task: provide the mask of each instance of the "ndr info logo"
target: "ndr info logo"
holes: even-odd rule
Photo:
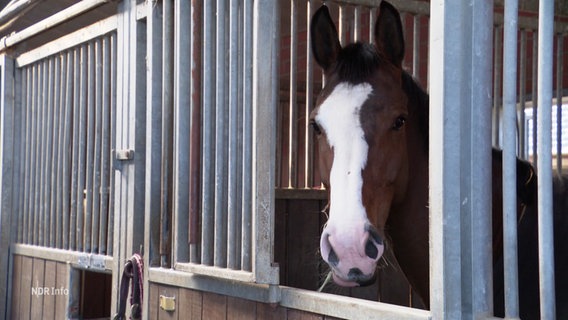
[[[42,287],[36,286],[31,288],[31,294],[35,296],[56,295],[68,295],[69,293],[69,289],[62,287],[57,288],[55,287]]]

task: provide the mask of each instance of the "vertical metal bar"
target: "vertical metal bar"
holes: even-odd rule
[[[532,87],[532,105],[533,103],[532,112],[533,112],[532,143],[533,165],[538,167],[538,163],[537,140],[538,128],[537,124],[539,115],[538,114],[538,83],[537,79],[539,70],[538,59],[538,38],[537,29],[532,31],[533,36],[532,59],[532,79],[531,83]]]
[[[526,129],[526,119],[525,115],[526,99],[527,66],[526,58],[527,56],[527,35],[525,29],[520,29],[520,49],[519,62],[520,66],[519,83],[519,98],[518,121],[519,130],[518,139],[518,154],[523,160],[528,158],[527,142]]]
[[[79,139],[79,147],[77,167],[78,172],[77,193],[77,251],[83,251],[85,247],[85,218],[86,212],[85,208],[86,168],[87,130],[87,112],[88,104],[87,100],[88,92],[88,83],[87,79],[88,73],[87,67],[88,61],[87,57],[88,49],[86,45],[82,45],[80,52],[80,83],[78,111],[79,115],[79,127],[77,139]]]
[[[502,104],[501,93],[503,58],[503,44],[501,31],[503,26],[495,26],[494,31],[494,63],[493,98],[493,123],[492,127],[493,131],[492,136],[492,142],[494,147],[500,147],[502,142],[501,135],[502,132],[501,127],[501,118]]]
[[[313,60],[311,52],[311,32],[306,32],[307,41],[306,53],[306,69],[305,102],[305,114],[303,126],[306,128],[305,132],[305,152],[304,150],[305,158],[305,179],[304,186],[307,188],[315,187],[314,182],[314,143],[313,130],[309,130],[310,115],[312,111],[314,102],[313,101]],[[311,18],[313,10],[312,5],[313,5],[312,1],[306,1],[306,30],[311,30]],[[355,29],[360,33],[360,27]]]
[[[73,83],[74,76],[73,65],[74,67],[73,53],[70,51],[65,54],[65,82],[61,82],[65,86],[64,91],[64,97],[62,102],[64,107],[64,127],[63,146],[62,150],[63,172],[62,191],[63,189],[62,202],[62,210],[63,214],[62,229],[63,238],[62,239],[62,248],[66,250],[70,250],[70,217],[71,213],[70,202],[70,195],[72,188],[70,184],[72,176],[72,135],[71,128],[73,124],[72,117],[73,98],[72,91],[74,86]]]
[[[162,67],[162,149],[161,187],[162,191],[161,197],[160,240],[160,245],[161,267],[168,267],[169,263],[171,240],[171,216],[172,212],[171,207],[172,192],[171,188],[172,176],[171,171],[173,160],[172,144],[173,134],[173,61],[174,57],[173,44],[173,37],[174,33],[173,24],[173,0],[163,1],[163,31],[162,36],[163,40],[162,53],[163,62]]]
[[[243,125],[244,129],[243,138],[243,173],[242,182],[243,186],[242,193],[242,235],[241,266],[242,270],[248,271],[252,271],[252,221],[253,167],[253,0],[245,0],[243,8],[243,53],[242,55],[244,68],[242,81],[243,83]]]
[[[26,84],[25,97],[25,111],[26,115],[25,120],[25,163],[23,203],[23,213],[22,211],[23,218],[22,243],[30,244],[30,236],[29,227],[33,221],[31,214],[31,209],[30,200],[32,197],[32,178],[31,171],[33,170],[32,165],[32,147],[33,135],[32,137],[33,129],[33,101],[32,103],[34,88],[34,75],[32,71],[33,67],[28,66],[21,72],[25,74]]]
[[[214,117],[213,110],[215,106],[215,77],[215,67],[214,63],[215,59],[215,14],[213,1],[205,1],[203,6],[204,10],[203,18],[204,22],[203,29],[203,68],[202,72],[203,78],[203,99],[202,158],[202,229],[201,233],[202,237],[202,250],[201,263],[207,265],[213,265],[214,225],[214,188],[215,184],[214,177],[214,150],[213,146],[214,142]]]
[[[235,192],[236,196],[236,214],[234,220],[237,226],[234,238],[236,250],[235,261],[236,269],[241,269],[242,262],[241,258],[242,248],[242,237],[243,229],[242,222],[243,210],[242,206],[243,182],[243,159],[244,155],[243,151],[244,125],[244,108],[243,103],[244,85],[242,76],[244,72],[244,60],[242,56],[244,50],[243,45],[244,18],[243,13],[242,2],[237,7],[236,16],[237,24],[237,44],[239,55],[235,56],[237,67],[237,81],[237,85],[236,106],[237,110],[236,129],[237,133],[236,142],[236,159],[235,163],[236,169],[236,188]]]
[[[354,17],[354,23],[353,38],[353,42],[361,41],[361,21],[360,23],[361,7],[359,6],[355,6],[353,11]]]
[[[92,241],[93,210],[94,179],[95,145],[95,113],[96,109],[95,100],[95,68],[96,64],[95,57],[95,43],[92,42],[87,45],[88,56],[87,61],[87,124],[86,128],[87,132],[86,137],[86,175],[85,198],[86,196],[84,230],[85,234],[84,241],[84,246],[85,252],[92,252]]]
[[[23,239],[25,214],[24,207],[25,188],[27,181],[25,180],[26,172],[26,161],[28,157],[26,150],[27,141],[26,136],[27,126],[26,122],[28,107],[26,100],[28,89],[28,79],[27,72],[28,68],[16,68],[16,81],[15,86],[16,106],[18,106],[19,121],[15,119],[16,135],[14,143],[17,149],[16,159],[18,159],[17,171],[15,167],[15,172],[19,172],[17,176],[18,186],[15,199],[17,211],[17,219],[18,223],[17,228],[17,238],[15,239],[17,243],[22,243]]]
[[[517,70],[517,50],[518,0],[505,0],[504,19],[503,78],[503,116],[502,120],[503,130],[503,158],[502,163],[503,173],[502,177],[503,191],[503,245],[504,267],[505,311],[505,318],[519,318],[519,312],[517,254],[517,209],[516,184],[517,180],[516,163],[516,92]]]
[[[41,126],[39,121],[41,116],[40,103],[39,98],[41,94],[41,63],[34,64],[33,76],[34,88],[32,98],[33,111],[32,130],[32,148],[31,169],[32,167],[31,180],[30,215],[30,223],[28,233],[31,234],[29,243],[35,245],[39,245],[39,236],[38,232],[39,220],[39,208],[38,204],[39,200],[40,171],[39,169],[41,161],[39,161],[41,144],[40,139],[41,135],[40,130]]]
[[[369,13],[369,42],[372,44],[376,43],[375,42],[375,38],[374,33],[375,29],[376,9],[376,8],[372,7],[374,8],[370,8]]]
[[[30,84],[29,71],[29,67],[20,68],[21,80],[21,108],[22,112],[21,133],[21,149],[20,153],[22,164],[21,174],[22,180],[20,193],[19,206],[21,212],[19,216],[19,225],[17,243],[26,243],[27,214],[26,199],[29,197],[28,192],[28,172],[29,168],[28,164],[29,156],[28,149],[29,141],[29,121],[28,123],[30,109],[29,100]]]
[[[110,145],[112,150],[116,144],[116,125],[117,93],[117,37],[115,33],[110,36],[110,114]],[[113,183],[115,180],[115,172],[111,154],[109,154],[110,169],[109,190],[108,228],[107,231],[107,255],[112,257],[114,249],[114,208],[115,204],[114,200],[115,192],[115,184]]]
[[[273,257],[274,231],[274,194],[275,134],[273,128],[275,128],[275,117],[278,98],[278,41],[279,11],[277,2],[266,0],[258,0],[254,2],[253,59],[253,176],[253,214],[254,254],[253,261],[256,283],[278,284],[278,268],[272,265]]]
[[[51,197],[51,210],[52,214],[51,227],[51,247],[56,248],[61,248],[61,239],[62,241],[61,228],[62,218],[61,199],[63,192],[61,188],[62,184],[62,155],[61,151],[63,142],[62,130],[65,125],[62,120],[64,113],[61,101],[62,100],[61,91],[63,87],[64,75],[64,67],[61,60],[62,56],[53,57],[54,63],[54,83],[53,90],[54,100],[53,107],[54,117],[53,140],[52,192]]]
[[[538,178],[538,236],[540,305],[541,319],[555,319],[556,313],[555,297],[554,252],[552,190],[551,128],[552,82],[554,9],[554,1],[539,1],[539,24],[538,31],[539,35],[538,52],[538,92],[537,153],[540,158],[537,172]]]
[[[202,112],[201,95],[201,76],[202,64],[201,56],[202,8],[202,4],[200,0],[193,0],[191,4],[191,20],[190,24],[191,32],[191,79],[190,84],[191,106],[190,133],[191,137],[190,148],[190,162],[189,167],[190,175],[189,196],[190,194],[189,225],[189,230],[190,262],[197,263],[200,261],[199,234],[199,221],[201,196],[200,192],[201,170],[201,117]]]
[[[298,180],[297,177],[298,173],[297,166],[297,161],[298,151],[297,147],[298,135],[297,120],[298,116],[297,95],[297,83],[296,79],[297,75],[297,58],[298,54],[297,49],[297,26],[298,14],[297,5],[295,0],[291,0],[290,33],[290,72],[289,107],[288,149],[288,168],[289,166],[288,188],[293,188],[297,187]]]
[[[173,213],[175,217],[175,235],[172,240],[175,262],[189,262],[188,238],[189,208],[190,198],[188,200],[190,179],[190,137],[191,97],[191,76],[191,62],[192,56],[187,53],[191,53],[191,35],[181,30],[190,30],[190,1],[175,1],[174,18],[175,23],[174,30],[175,37],[174,42],[174,86],[175,90],[174,105],[174,158],[173,191]]]
[[[110,170],[111,163],[110,124],[111,84],[111,75],[110,71],[111,59],[110,37],[106,36],[102,40],[102,58],[101,62],[102,66],[101,103],[101,119],[102,123],[101,134],[101,156],[100,158],[101,166],[100,170],[101,174],[100,193],[101,191],[100,204],[99,253],[103,254],[107,254],[107,248],[113,245],[107,242],[107,237],[109,206]]]
[[[562,34],[557,34],[557,60],[556,77],[556,97],[557,105],[556,124],[557,128],[556,143],[556,152],[557,156],[556,163],[556,169],[558,176],[562,175],[563,158],[562,155],[562,104],[563,72],[563,57],[564,53],[563,46],[564,39]]]
[[[70,213],[69,226],[70,230],[69,237],[70,242],[69,247],[70,250],[76,250],[78,245],[77,237],[79,196],[78,182],[79,178],[79,149],[80,141],[79,134],[80,122],[80,113],[79,94],[81,86],[81,78],[80,61],[81,57],[79,48],[73,51],[73,62],[72,66],[73,70],[73,100],[71,103],[73,118],[72,125],[73,123],[73,134],[71,138],[72,145],[71,168],[71,184]]]
[[[239,200],[240,196],[238,193],[239,186],[238,165],[237,163],[239,146],[239,127],[238,123],[239,107],[239,43],[239,4],[237,0],[230,0],[229,15],[229,116],[229,138],[228,145],[229,151],[228,158],[228,210],[227,223],[228,229],[227,248],[227,267],[233,269],[239,269],[240,254],[237,250],[238,240],[238,229],[240,229],[240,222],[238,218],[238,212],[240,211]]]
[[[227,155],[228,127],[227,115],[228,111],[227,90],[226,56],[227,52],[226,47],[226,4],[225,0],[217,0],[216,39],[216,77],[215,138],[215,205],[214,210],[215,214],[214,265],[218,267],[226,267],[227,259],[227,176],[228,160]]]
[[[102,54],[102,46],[101,39],[97,39],[92,45],[94,48],[94,61],[95,65],[94,80],[94,89],[91,93],[94,98],[95,117],[93,141],[94,145],[93,158],[92,157],[93,168],[92,207],[91,240],[92,252],[99,253],[99,241],[100,223],[101,209],[100,205],[102,189],[101,178],[101,163],[102,159],[101,155],[102,133],[102,120],[103,116],[102,109],[102,69],[103,65]]]
[[[413,57],[412,55],[413,62],[412,76],[417,79],[420,77],[420,40],[421,34],[420,30],[421,26],[421,15],[414,15],[413,18]]]
[[[52,84],[50,75],[53,74],[53,66],[51,60],[45,60],[44,63],[45,68],[42,77],[43,86],[42,90],[43,94],[42,100],[43,104],[43,109],[42,120],[43,124],[42,129],[42,149],[41,158],[43,162],[41,166],[42,173],[41,177],[41,203],[40,203],[42,218],[40,228],[40,233],[43,232],[40,236],[40,245],[47,247],[49,243],[50,233],[50,214],[49,197],[51,189],[50,179],[51,161],[52,135],[51,135],[53,120],[52,103],[51,99],[52,97],[51,88]]]
[[[340,42],[343,46],[347,44],[348,38],[349,21],[347,13],[347,9],[345,5],[340,4],[339,9],[339,32]]]

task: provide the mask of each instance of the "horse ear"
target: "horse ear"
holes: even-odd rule
[[[311,25],[311,40],[312,52],[316,61],[324,71],[327,71],[330,66],[336,61],[341,47],[337,31],[335,25],[332,20],[327,6],[323,5],[317,11],[312,18]]]
[[[401,67],[405,51],[404,39],[401,21],[399,13],[391,4],[383,0],[380,6],[380,12],[375,27],[375,40],[379,51],[386,55],[390,62],[399,67]]]

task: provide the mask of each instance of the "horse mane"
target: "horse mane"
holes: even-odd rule
[[[379,66],[385,59],[380,55],[375,46],[367,43],[357,42],[348,45],[340,51],[335,67],[335,71],[341,81],[345,81],[354,85],[367,81],[372,74],[376,71]]]
[[[410,116],[418,116],[418,121],[420,134],[423,139],[424,152],[428,154],[429,142],[429,96],[411,75],[405,71],[402,72],[402,83],[403,89],[409,99],[408,102]]]

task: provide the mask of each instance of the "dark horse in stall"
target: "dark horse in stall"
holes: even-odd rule
[[[334,282],[343,286],[356,286],[370,284],[375,280],[375,270],[388,242],[409,282],[428,306],[429,297],[428,128],[428,96],[402,67],[404,44],[401,21],[398,11],[386,1],[382,1],[374,32],[375,45],[358,42],[341,47],[336,28],[325,5],[313,15],[311,27],[312,50],[314,58],[326,75],[326,84],[318,97],[316,107],[311,115],[311,124],[317,136],[319,151],[319,165],[323,182],[329,193],[329,219],[321,235],[320,246],[322,257],[330,267]],[[525,318],[538,318],[538,290],[534,290],[534,285],[538,286],[537,257],[535,238],[536,221],[536,177],[530,164],[519,160],[517,164],[519,209],[524,209],[525,214],[519,216],[519,274],[521,314]],[[493,232],[495,275],[495,314],[503,314],[502,263],[502,220],[500,175],[501,167],[501,152],[493,149]],[[568,266],[566,255],[561,259],[557,253],[557,288],[566,288],[566,280],[561,267]],[[559,313],[568,300],[557,290],[557,306]],[[566,215],[556,214],[558,226],[562,224],[562,230],[568,230]],[[566,252],[564,243],[556,241],[556,252]]]

